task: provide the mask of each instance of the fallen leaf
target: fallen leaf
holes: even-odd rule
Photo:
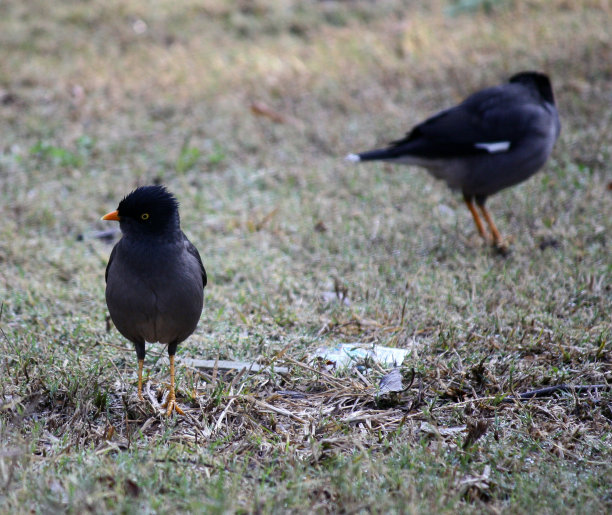
[[[287,122],[286,117],[269,107],[265,104],[261,102],[253,102],[250,107],[252,113],[258,116],[264,117],[269,119],[276,123],[282,124]]]
[[[401,372],[399,368],[395,368],[382,377],[379,384],[379,390],[378,395],[381,396],[388,393],[393,392],[401,392],[404,388],[402,382],[402,376]]]
[[[488,429],[489,425],[489,421],[483,419],[478,420],[468,420],[467,425],[468,432],[464,440],[462,448],[466,449],[478,440],[482,436],[485,434]]]
[[[318,232],[322,233],[327,231],[327,227],[324,222],[320,221],[319,221],[315,224],[314,229],[317,233]]]
[[[127,495],[134,498],[139,496],[141,492],[141,488],[137,485],[138,484],[129,478],[124,481],[124,488]]]

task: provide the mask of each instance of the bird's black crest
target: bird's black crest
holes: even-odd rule
[[[124,197],[117,209],[120,217],[138,217],[144,212],[152,212],[157,213],[163,216],[169,216],[177,212],[179,204],[175,197],[163,186],[157,185],[139,187]]]
[[[549,78],[547,75],[540,72],[532,71],[525,71],[513,75],[509,80],[510,83],[519,83],[530,87],[534,87],[545,101],[554,104],[555,102],[551,83]]]

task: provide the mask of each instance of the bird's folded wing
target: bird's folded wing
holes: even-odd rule
[[[197,249],[188,239],[185,234],[183,234],[184,242],[185,247],[188,252],[196,258],[200,266],[202,277],[203,287],[206,287],[207,283],[207,275],[202,261],[199,253]]]
[[[474,95],[461,104],[441,112],[418,125],[403,139],[392,142],[388,150],[399,157],[403,154],[428,158],[447,158],[489,153],[507,152],[519,140],[529,134],[535,117],[545,112],[544,108],[529,100],[514,96],[510,97],[502,92],[494,94],[489,90],[487,96],[479,99],[479,94]]]

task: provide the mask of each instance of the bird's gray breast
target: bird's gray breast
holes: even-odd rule
[[[203,289],[200,265],[196,258],[186,251],[182,243],[143,247],[136,245],[123,244],[121,240],[109,269],[106,291],[106,300],[112,320],[119,331],[127,338],[134,342],[154,342],[167,343],[184,341],[195,329],[203,308]]]

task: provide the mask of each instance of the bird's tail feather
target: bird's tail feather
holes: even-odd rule
[[[345,159],[352,162],[368,161],[377,160],[383,160],[394,159],[398,157],[397,152],[394,152],[392,148],[383,148],[381,149],[377,149],[357,154],[351,154],[347,155]]]

